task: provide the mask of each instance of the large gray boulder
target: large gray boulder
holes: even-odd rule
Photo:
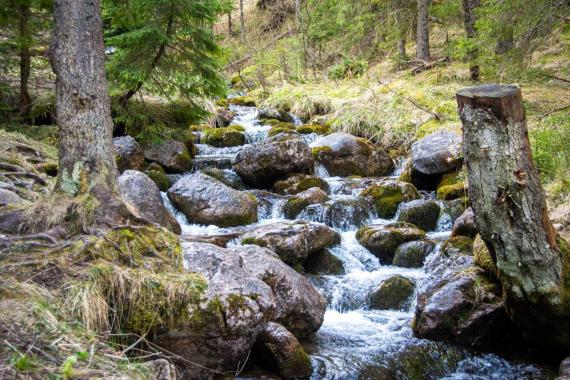
[[[172,140],[165,140],[167,141],[155,142],[148,142],[142,145],[145,160],[152,161],[159,163],[167,172],[181,173],[188,171],[191,167],[192,159],[191,155],[186,145],[180,142]]]
[[[281,324],[299,338],[305,337],[317,331],[322,324],[326,307],[326,301],[309,280],[286,264],[273,252],[265,248],[253,245],[242,246],[231,249],[241,256],[250,273],[268,284],[273,291],[276,307],[275,314],[272,320]]]
[[[178,222],[166,208],[163,202],[158,186],[145,174],[139,171],[131,170],[127,170],[119,176],[118,181],[119,187],[124,198],[136,208],[139,212],[141,217],[149,221],[160,225],[172,231],[177,234],[181,234],[181,228]]]
[[[225,227],[245,225],[257,222],[257,202],[254,195],[231,188],[213,177],[200,173],[196,173],[181,178],[167,192],[169,198],[173,203],[188,219],[192,223]]]
[[[180,318],[172,326],[165,326],[157,331],[154,342],[163,348],[183,358],[187,358],[199,366],[180,360],[184,378],[213,378],[212,370],[220,372],[235,371],[239,364],[244,362],[258,337],[274,314],[275,303],[272,291],[264,282],[249,273],[239,255],[229,250],[205,243],[183,243],[184,265],[187,271],[197,273],[205,278],[207,286],[197,301],[191,303]]]
[[[420,188],[435,188],[435,186],[443,174],[456,168],[461,165],[463,156],[462,147],[462,137],[457,133],[446,131],[438,131],[419,140],[412,145],[411,152],[411,179],[413,184]]]
[[[314,169],[314,163],[309,146],[300,138],[296,136],[288,134],[280,134],[260,142],[245,146],[237,155],[233,164],[233,168],[243,180],[248,185],[259,188],[270,188],[276,180],[285,178],[288,174],[298,173],[311,174]]]
[[[413,224],[426,231],[432,231],[436,228],[440,212],[440,207],[436,201],[430,200],[417,199],[406,203],[401,206],[397,221],[407,222]]]
[[[113,144],[115,152],[118,169],[120,173],[124,172],[126,170],[135,170],[142,171],[144,168],[144,156],[142,148],[134,138],[130,136],[122,136],[120,137],[113,138]]]
[[[241,239],[242,244],[252,244],[268,248],[273,251],[286,263],[293,266],[300,264],[311,254],[317,252],[340,242],[340,236],[337,232],[323,224],[310,222],[302,220],[297,220],[293,221],[281,221],[261,226],[244,234]]]
[[[319,138],[310,145],[316,160],[326,168],[330,175],[337,176],[349,176],[353,175],[362,176],[382,176],[387,174],[394,166],[391,158],[381,149],[375,146],[366,139],[360,138],[344,132],[338,132]]]
[[[411,241],[423,239],[425,236],[425,232],[414,225],[403,222],[394,222],[386,224],[375,224],[362,227],[357,231],[356,236],[358,242],[376,256],[377,256],[382,264],[391,264],[396,250],[402,244]]]

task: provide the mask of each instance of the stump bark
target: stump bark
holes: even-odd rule
[[[469,196],[481,236],[489,248],[497,265],[505,293],[507,311],[523,332],[528,340],[535,345],[562,354],[570,350],[570,283],[568,257],[569,251],[567,243],[558,237],[549,219],[546,201],[538,170],[534,167],[520,88],[510,85],[484,85],[459,91],[457,97],[460,116],[463,124],[464,154],[468,174]]]

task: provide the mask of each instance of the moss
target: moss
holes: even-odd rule
[[[244,106],[256,106],[256,99],[250,96],[239,96],[227,100],[229,104]]]
[[[389,184],[374,185],[367,188],[360,194],[364,197],[372,200],[375,209],[379,216],[383,218],[390,219],[394,217],[400,204],[404,201],[408,201],[420,198],[420,195],[414,187],[410,185],[405,185],[411,187],[408,189],[404,189],[401,185],[388,183]]]
[[[309,374],[312,372],[311,367],[311,361],[310,357],[301,345],[299,344],[287,359],[286,361],[279,361],[279,373],[286,378],[296,378],[300,374]]]
[[[312,188],[316,187],[321,189],[326,192],[328,191],[329,187],[328,183],[323,179],[319,177],[315,176],[307,175],[296,175],[284,180],[277,181],[274,185],[273,190],[280,194],[287,194],[294,195]]]
[[[223,220],[215,222],[218,227],[232,227],[248,225],[257,222],[257,213],[255,212],[250,214],[239,214],[226,216]]]
[[[175,156],[175,162],[177,167],[185,167],[183,168],[189,169],[191,166],[192,161],[192,157],[190,152],[185,146],[184,149],[179,153]]]
[[[437,198],[444,200],[450,200],[459,198],[467,196],[467,187],[463,179],[464,176],[462,171],[458,172],[453,170],[453,172],[447,173],[442,176],[442,178],[437,186]]]
[[[225,128],[211,128],[204,131],[202,138],[202,142],[216,147],[224,147],[239,146],[245,144],[245,134],[233,127],[227,127]]]
[[[292,123],[280,122],[273,125],[268,132],[268,137],[271,137],[281,133],[291,133],[295,132],[294,126]]]
[[[155,183],[161,191],[167,191],[170,186],[170,181],[165,172],[163,168],[157,163],[152,162],[147,168],[145,172]]]
[[[245,127],[236,124],[232,124],[227,127],[229,129],[230,129],[241,132],[245,132]]]
[[[319,146],[321,147],[316,147],[312,148],[312,154],[314,158],[314,159],[318,160],[320,155],[323,154],[331,154],[332,152],[332,148],[328,146]]]
[[[473,249],[474,263],[478,266],[483,269],[488,273],[493,275],[497,275],[497,268],[495,263],[493,260],[489,250],[479,234],[475,238],[473,242]]]
[[[441,251],[444,255],[448,256],[456,254],[473,255],[473,239],[465,236],[457,236],[446,240],[442,246]]]
[[[330,127],[316,124],[307,124],[309,125],[304,125],[297,127],[296,131],[301,134],[308,134],[315,133],[321,135],[325,135],[330,133]]]
[[[276,125],[280,123],[282,123],[283,122],[277,119],[268,119],[262,118],[261,121],[263,125],[268,125],[272,126]]]
[[[215,101],[215,105],[219,107],[226,108],[230,107],[229,106],[229,103],[227,99],[219,99]]]
[[[253,237],[247,237],[241,240],[241,242],[242,245],[256,245],[262,247],[267,247],[267,243],[264,240],[255,238]]]
[[[296,218],[299,213],[306,207],[309,205],[309,201],[301,198],[294,197],[289,199],[288,199],[286,203],[283,208],[284,214],[287,218],[292,219]]]
[[[193,132],[199,132],[208,129],[212,128],[207,124],[202,124],[200,125],[191,125],[189,128],[190,131]]]

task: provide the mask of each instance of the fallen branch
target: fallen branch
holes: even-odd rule
[[[570,104],[565,106],[564,106],[551,111],[539,117],[538,116],[538,120],[542,120],[542,119],[555,113],[561,111],[568,109],[570,109]]]
[[[429,62],[423,61],[422,62],[419,66],[414,67],[411,71],[412,75],[416,75],[424,71],[426,71],[442,63],[446,63],[450,62],[450,60],[449,56],[446,56]]]
[[[562,78],[559,77],[546,74],[541,74],[542,76],[558,80],[568,83],[570,83],[570,80]]]

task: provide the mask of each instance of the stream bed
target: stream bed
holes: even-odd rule
[[[341,243],[330,250],[344,264],[345,274],[341,275],[308,276],[327,301],[327,309],[321,329],[302,343],[311,357],[313,368],[312,379],[511,379],[545,379],[550,377],[549,371],[529,362],[510,360],[488,353],[480,353],[447,343],[435,342],[414,337],[411,326],[415,305],[415,294],[402,310],[370,310],[367,305],[368,293],[384,280],[394,275],[401,275],[416,281],[416,293],[428,280],[425,268],[412,269],[380,264],[378,259],[356,241],[355,233],[359,226],[369,223],[388,224],[389,220],[379,219],[371,207],[362,207],[356,201],[360,192],[370,183],[370,179],[330,177],[324,168],[318,164],[314,172],[330,185],[330,201],[308,207],[299,214],[298,219],[324,223],[341,233]],[[231,164],[241,147],[221,148],[198,144],[193,172],[212,166],[231,172]],[[263,124],[257,118],[258,108],[231,105],[231,109],[237,115],[232,124],[244,126],[247,144],[263,140],[271,127]],[[260,204],[258,226],[285,219],[282,208],[284,202],[282,196],[267,196]],[[215,235],[232,231],[214,226],[204,226],[189,224],[184,215],[175,209],[165,195],[166,206],[175,216],[182,227],[182,234]],[[428,233],[428,237],[439,244],[427,259],[428,263],[438,252],[438,246],[452,233],[450,216],[442,212],[435,232]],[[319,137],[313,133],[302,137],[309,143]],[[241,374],[243,379],[272,378],[254,375]],[[401,161],[391,177],[397,177],[402,165]],[[424,198],[434,198],[434,193],[422,192]],[[399,376],[387,375],[388,368]],[[236,241],[228,244],[240,244]]]

